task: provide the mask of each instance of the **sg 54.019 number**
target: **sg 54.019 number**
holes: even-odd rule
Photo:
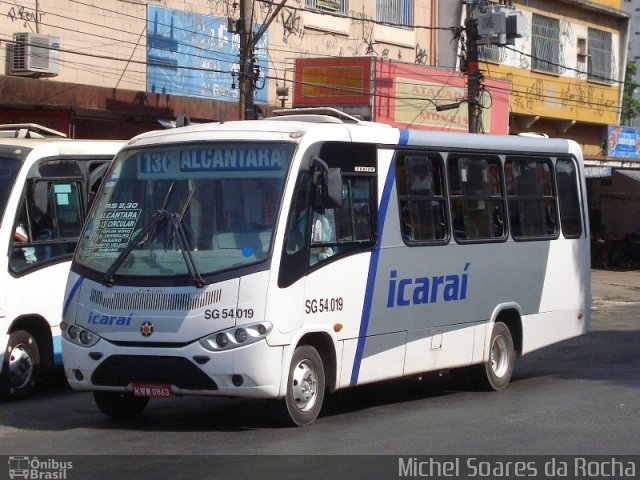
[[[244,319],[250,319],[254,317],[254,310],[251,308],[242,309],[242,308],[224,308],[220,309],[205,310],[205,319],[225,319],[229,318]]]
[[[333,298],[328,298],[310,299],[306,300],[305,305],[305,313],[308,314],[335,312],[343,310],[344,305],[344,301],[342,297],[337,297]]]

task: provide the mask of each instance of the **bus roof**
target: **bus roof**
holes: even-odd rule
[[[19,148],[28,148],[34,150],[40,148],[45,148],[53,152],[46,155],[85,155],[89,154],[98,155],[115,155],[120,148],[126,144],[126,140],[92,140],[60,138],[51,137],[49,138],[0,138],[0,146]]]
[[[581,158],[580,147],[572,140],[510,135],[473,134],[458,132],[431,131],[394,128],[386,124],[348,119],[343,119],[327,115],[301,113],[297,115],[272,117],[267,119],[206,123],[144,133],[130,140],[129,145],[149,145],[159,143],[212,140],[213,139],[245,139],[253,133],[260,134],[261,140],[273,133],[274,139],[298,140],[313,130],[320,129],[327,134],[322,136],[329,140],[334,130],[336,139],[348,136],[352,141],[376,143],[380,145],[421,146],[462,150],[472,150],[520,152],[541,152],[561,154],[573,154]]]

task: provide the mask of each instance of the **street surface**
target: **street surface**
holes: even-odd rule
[[[510,387],[498,393],[465,392],[457,389],[446,374],[394,381],[342,391],[328,397],[325,407],[315,424],[307,428],[278,428],[270,416],[270,401],[195,398],[153,399],[141,417],[129,423],[110,420],[99,412],[90,393],[73,393],[60,378],[50,381],[32,400],[0,403],[0,455],[56,456],[63,455],[146,455],[148,465],[158,466],[154,478],[176,478],[165,455],[375,455],[640,455],[640,272],[612,272],[595,270],[593,274],[593,314],[591,334],[537,351],[518,360]],[[105,456],[95,461],[95,473],[114,469],[113,457]],[[236,468],[242,463],[242,456],[228,461]],[[0,478],[7,473],[0,464]]]

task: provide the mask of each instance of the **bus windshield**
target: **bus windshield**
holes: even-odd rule
[[[0,155],[0,219],[2,219],[9,196],[21,165],[20,160],[13,158],[7,158]]]
[[[114,159],[110,174],[105,180],[101,194],[86,223],[86,229],[77,249],[76,262],[104,274],[112,280],[114,276],[203,276],[261,261],[269,255],[276,219],[285,178],[294,149],[293,143],[275,142],[234,142],[216,143],[208,142],[157,146],[124,150]]]

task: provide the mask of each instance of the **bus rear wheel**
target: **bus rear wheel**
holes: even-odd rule
[[[286,394],[283,401],[285,412],[284,420],[287,425],[308,426],[316,419],[322,407],[325,390],[325,376],[323,363],[318,351],[311,345],[302,345],[295,350],[290,366]]]
[[[489,361],[484,364],[472,366],[469,372],[472,382],[478,389],[488,391],[498,391],[506,388],[511,378],[514,366],[515,358],[514,342],[510,331],[506,324],[498,321],[494,326],[491,337]]]
[[[0,395],[4,398],[9,400],[22,399],[31,395],[34,391],[36,374],[40,361],[38,345],[34,337],[27,331],[19,330],[11,333],[3,361],[2,372],[0,378]]]
[[[136,397],[129,393],[105,391],[94,391],[93,393],[95,402],[102,413],[112,418],[119,419],[125,419],[135,417],[143,411],[149,401],[149,397]]]

